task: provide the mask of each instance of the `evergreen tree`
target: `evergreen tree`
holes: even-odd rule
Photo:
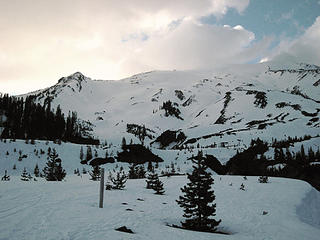
[[[34,171],[34,173],[35,177],[39,177],[40,172],[39,169],[38,164],[36,164]]]
[[[259,183],[268,183],[268,176],[260,176],[258,179]]]
[[[154,186],[158,178],[158,174],[153,171],[148,174],[146,182],[147,184],[146,188],[149,189],[154,189]]]
[[[16,164],[13,165],[13,170],[16,170]]]
[[[90,181],[91,180],[96,181],[100,180],[100,176],[101,168],[97,165],[95,166],[93,166],[93,170],[90,172],[89,173],[91,177]]]
[[[56,150],[54,149],[52,149],[49,155],[49,159],[47,163],[46,164],[47,166],[43,169],[44,177],[45,177],[47,181],[62,181],[66,175],[66,173],[64,169],[62,168],[61,164],[61,160],[56,152]]]
[[[10,177],[11,176],[7,175],[7,170],[5,170],[5,175],[0,179],[3,181],[10,181]]]
[[[87,161],[91,160],[93,156],[92,155],[92,150],[90,146],[87,146],[86,159]]]
[[[139,178],[137,168],[138,168],[136,164],[132,163],[131,165],[130,163],[128,177],[130,179],[135,179]]]
[[[127,181],[127,177],[124,172],[119,171],[118,173],[117,171],[116,177],[110,176],[110,181],[111,181],[113,185],[112,187],[113,189],[117,189],[119,190],[124,189],[126,181]]]
[[[146,173],[144,165],[141,165],[138,169],[138,178],[145,178]]]
[[[308,158],[309,162],[313,162],[315,159],[315,154],[312,148],[310,147],[309,146],[308,153]]]
[[[291,164],[293,159],[292,155],[289,149],[290,148],[286,148],[286,154],[285,159],[287,163],[287,164]]]
[[[155,191],[155,194],[162,195],[163,195],[165,191],[164,192],[163,183],[159,180],[161,179],[157,178],[153,186],[153,190]]]
[[[171,163],[171,173],[174,174],[175,174],[176,170],[175,169],[174,163],[172,161]]]
[[[30,180],[29,175],[27,172],[26,168],[24,168],[24,169],[21,176],[21,180],[24,181],[29,181]]]
[[[84,160],[84,155],[83,148],[81,145],[80,152],[80,161]]]
[[[82,172],[82,174],[87,174],[87,170],[83,167]]]
[[[153,170],[153,166],[151,161],[148,161],[147,171],[152,172]]]
[[[121,146],[122,150],[124,150],[126,146],[126,140],[123,136]]]
[[[318,149],[316,153],[315,154],[315,159],[318,161],[320,161],[320,150],[318,146]]]
[[[184,217],[186,218],[185,222],[182,222],[182,226],[188,229],[194,230],[205,231],[216,231],[216,227],[220,224],[221,220],[216,220],[210,217],[215,216],[216,208],[216,204],[212,204],[215,199],[214,191],[211,190],[211,186],[214,182],[214,181],[210,174],[206,172],[207,168],[205,164],[205,159],[203,156],[201,151],[199,151],[197,156],[192,159],[195,165],[193,167],[193,171],[191,174],[187,174],[189,181],[181,190],[184,194],[183,196],[179,196],[179,200],[176,200],[180,207],[184,208]]]

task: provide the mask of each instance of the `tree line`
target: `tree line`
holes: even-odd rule
[[[2,138],[23,139],[31,139],[54,140],[58,139],[78,143],[96,144],[96,140],[89,138],[83,138],[82,135],[83,131],[78,121],[77,114],[76,112],[69,112],[67,118],[63,115],[59,104],[54,113],[51,107],[51,102],[49,98],[47,98],[43,105],[35,102],[35,96],[27,96],[25,100],[22,98],[11,96],[7,94],[0,97],[0,115],[5,116],[4,121],[2,124],[3,128],[1,136]]]

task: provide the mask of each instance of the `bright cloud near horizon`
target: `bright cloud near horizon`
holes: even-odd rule
[[[292,60],[320,65],[320,2],[316,0],[270,0],[266,1],[252,0],[141,0],[79,0],[75,1],[67,0],[0,0],[0,91],[15,94],[24,93],[53,85],[61,77],[79,71],[94,79],[120,79],[140,72],[154,70],[178,70],[207,69],[217,66],[228,64],[255,63],[272,59],[278,59],[282,61]]]

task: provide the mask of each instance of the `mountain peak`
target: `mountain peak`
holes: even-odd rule
[[[68,76],[69,79],[69,77],[76,78],[85,78],[87,77],[80,72],[76,72]]]
[[[58,80],[58,83],[68,83],[74,81],[78,81],[76,82],[81,83],[83,81],[87,81],[89,78],[84,75],[80,72],[76,72],[66,77],[62,77],[62,78]]]

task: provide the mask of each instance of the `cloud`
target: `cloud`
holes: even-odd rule
[[[232,7],[241,14],[249,4],[249,0],[164,0],[160,1],[142,0],[130,0],[114,1],[94,0],[90,1],[82,0],[75,1],[67,0],[21,0],[0,1],[0,74],[1,92],[6,91],[19,93],[49,86],[56,82],[60,77],[76,71],[81,71],[91,77],[98,79],[118,79],[142,71],[155,69],[189,69],[210,67],[217,64],[236,61],[241,62],[249,61],[254,53],[250,53],[251,45],[257,48],[262,53],[263,44],[252,44],[255,35],[242,27],[228,27],[209,25],[202,25],[197,21],[200,17],[212,14],[221,17]]]
[[[244,63],[256,58],[269,46],[270,42],[265,39],[262,41],[252,45],[254,38],[254,34],[240,26],[232,27],[227,26],[223,27],[212,25],[204,25],[198,24],[192,21],[183,21],[181,25],[163,36],[159,36],[150,39],[136,55],[126,61],[124,65],[131,66],[138,60],[140,67],[147,62],[146,70],[149,67],[156,69],[190,69],[209,68],[223,65],[227,63]]]
[[[320,65],[320,47],[319,43],[320,35],[320,17],[317,17],[313,25],[308,28],[302,36],[297,39],[293,40],[283,40],[279,45],[269,57],[275,61],[285,62],[286,61],[302,62]]]

